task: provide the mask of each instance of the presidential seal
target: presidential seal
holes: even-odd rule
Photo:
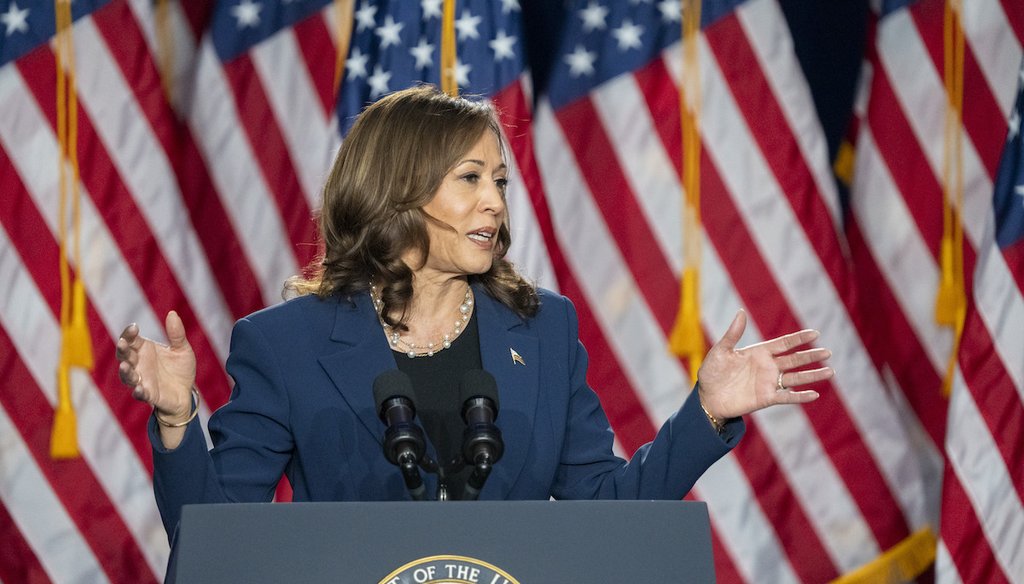
[[[452,555],[438,555],[415,560],[394,571],[379,582],[379,584],[520,584],[517,580],[503,570],[486,562],[469,557]]]

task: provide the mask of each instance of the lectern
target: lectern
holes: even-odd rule
[[[298,583],[415,584],[439,583],[520,584],[660,582],[715,582],[709,519],[705,503],[680,501],[479,501],[465,502],[306,503],[193,505],[184,507],[166,581],[176,583]]]

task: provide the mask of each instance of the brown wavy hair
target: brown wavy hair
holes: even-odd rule
[[[323,298],[338,295],[347,297],[368,291],[371,281],[379,288],[383,302],[382,315],[390,326],[405,330],[406,311],[413,295],[413,269],[400,258],[406,250],[416,249],[422,259],[428,257],[430,244],[425,221],[439,222],[422,210],[440,187],[444,178],[487,130],[497,136],[503,159],[507,152],[495,110],[483,102],[451,97],[430,86],[420,86],[392,93],[366,108],[359,116],[340,148],[324,187],[318,222],[324,250],[305,272],[286,281],[285,295],[315,294]],[[497,233],[492,266],[486,273],[470,276],[470,282],[479,281],[491,296],[524,318],[536,314],[539,302],[535,287],[523,278],[504,257],[511,242],[507,211]],[[390,314],[402,315],[395,320]]]

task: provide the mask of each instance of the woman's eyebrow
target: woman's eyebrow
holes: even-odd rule
[[[486,165],[485,161],[480,160],[476,159],[466,159],[459,162],[457,166],[460,166],[467,163],[471,163],[481,167]],[[503,162],[494,169],[496,170],[502,170],[507,169],[507,164]]]

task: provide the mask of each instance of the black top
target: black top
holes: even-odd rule
[[[482,368],[476,312],[474,310],[461,335],[453,341],[450,348],[438,352],[431,356],[410,358],[399,350],[393,352],[397,367],[411,378],[416,397],[416,414],[436,452],[437,461],[446,479],[449,500],[460,500],[472,468],[468,466],[456,471],[462,462],[461,447],[465,424],[461,418],[460,381],[464,373],[469,370]]]

